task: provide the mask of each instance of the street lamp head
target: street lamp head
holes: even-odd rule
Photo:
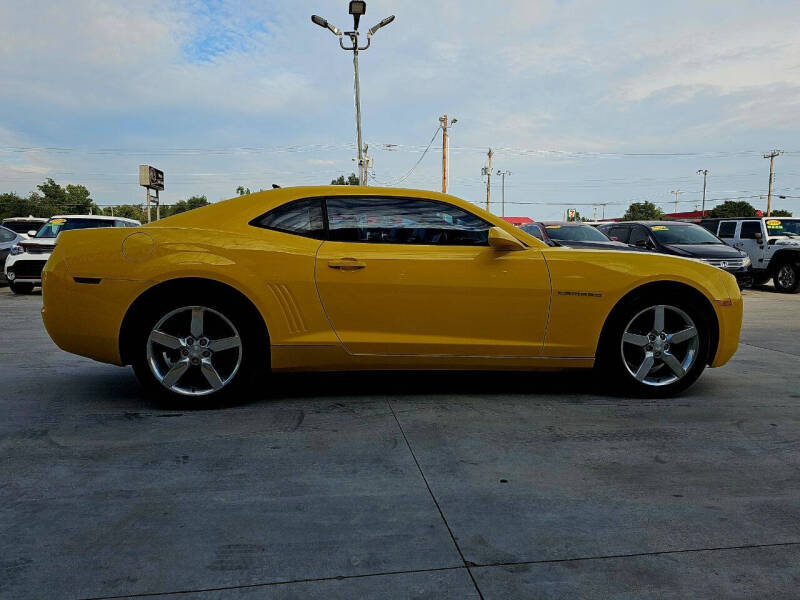
[[[359,24],[360,17],[366,13],[366,2],[362,0],[351,0],[349,3],[349,14],[353,15],[354,23],[354,28],[357,32]]]
[[[330,30],[333,34],[338,36],[341,35],[341,31],[336,27],[325,19],[317,15],[312,15],[311,18],[312,22],[322,27]]]
[[[384,27],[394,21],[395,17],[396,16],[392,15],[384,19],[374,26],[368,31],[368,37],[372,36],[380,29]]]
[[[453,119],[452,119],[450,124],[453,125],[457,123],[459,119],[455,118]]]

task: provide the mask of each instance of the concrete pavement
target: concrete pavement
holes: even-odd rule
[[[244,399],[238,406],[195,412],[165,410],[144,397],[130,371],[61,353],[49,340],[38,316],[40,296],[19,297],[0,287],[0,599],[143,597],[237,600],[284,598],[584,598],[793,597],[800,584],[800,296],[779,295],[768,288],[745,291],[745,323],[740,350],[728,366],[708,371],[688,393],[676,399],[645,401],[596,395],[588,376],[487,373],[296,375],[275,377],[270,394]]]

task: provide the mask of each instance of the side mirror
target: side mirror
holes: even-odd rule
[[[488,242],[491,247],[501,251],[514,251],[526,249],[526,246],[521,242],[510,234],[500,228],[495,226],[490,228],[488,232]]]
[[[27,233],[28,236],[30,237],[34,237],[37,233],[37,231],[35,230],[29,230]]]
[[[754,234],[754,238],[759,241],[761,241],[763,238],[763,234],[760,232],[755,232]]]

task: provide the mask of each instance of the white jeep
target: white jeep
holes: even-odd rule
[[[751,260],[754,284],[762,284],[773,278],[776,290],[786,293],[795,293],[800,291],[800,218],[774,217],[754,217],[750,218],[706,219],[700,223],[728,244],[747,253]]]

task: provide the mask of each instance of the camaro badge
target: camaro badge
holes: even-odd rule
[[[567,296],[593,297],[598,297],[596,298],[602,297],[602,293],[596,292],[572,291],[557,291],[558,295]]]

